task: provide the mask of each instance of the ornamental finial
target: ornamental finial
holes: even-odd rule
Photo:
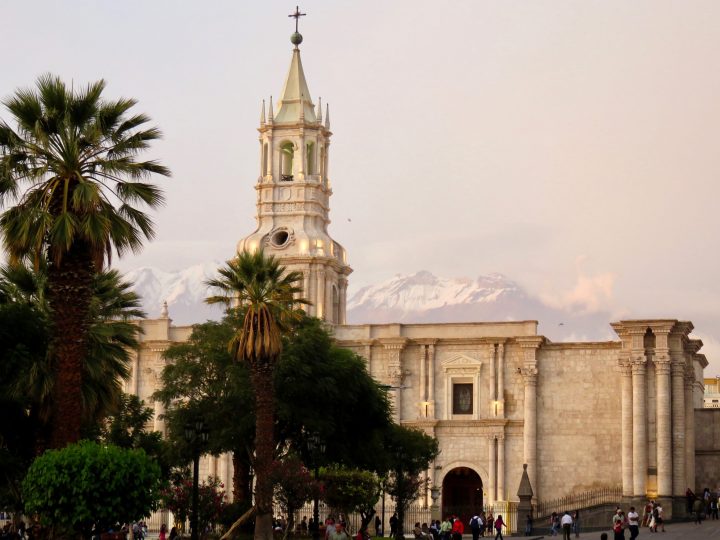
[[[301,43],[302,43],[303,39],[302,35],[298,32],[298,26],[299,18],[306,15],[305,13],[301,13],[298,6],[296,6],[296,11],[287,17],[295,18],[295,32],[291,36],[290,41],[295,46],[296,50]]]

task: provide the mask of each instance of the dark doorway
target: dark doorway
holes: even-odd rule
[[[442,519],[449,515],[455,515],[461,519],[464,525],[468,524],[472,516],[483,509],[483,499],[482,480],[474,470],[466,467],[459,467],[448,472],[443,480],[442,489]]]

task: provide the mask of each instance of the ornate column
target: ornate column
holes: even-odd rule
[[[163,416],[165,412],[165,407],[161,401],[157,400],[158,401],[154,401],[154,423],[153,430],[161,433],[164,439],[166,434],[165,431],[165,420]]]
[[[496,348],[494,343],[489,344],[490,354],[490,412],[489,416],[492,417],[497,416],[497,403],[496,380]]]
[[[488,503],[491,504],[496,501],[496,463],[497,459],[496,446],[496,440],[494,435],[490,435],[488,438],[489,458],[488,469],[489,474],[488,489]]]
[[[340,287],[340,292],[339,290],[340,298],[340,308],[339,310],[340,320],[337,324],[346,325],[346,311],[347,291],[348,283],[347,279],[341,279],[339,283]]]
[[[523,425],[523,459],[527,466],[527,472],[533,491],[533,495],[536,501],[541,491],[538,479],[537,452],[537,383],[538,379],[537,352],[542,341],[541,336],[531,338],[519,338],[518,342],[523,352],[523,366],[521,370],[524,388]]]
[[[685,389],[685,442],[686,486],[695,491],[695,469],[694,440],[695,436],[694,423],[694,405],[693,400],[694,372],[691,365],[686,364],[684,381]]]
[[[428,357],[428,398],[430,411],[429,415],[432,419],[436,419],[435,412],[435,347],[434,342],[429,344],[427,353]]]
[[[505,501],[505,439],[504,435],[498,435],[497,438],[497,501]]]
[[[504,348],[504,343],[499,343],[497,346],[497,366],[498,379],[497,386],[498,416],[504,417],[504,371],[505,367]],[[499,497],[501,501],[505,498]]]
[[[315,306],[316,308],[316,316],[321,319],[327,319],[325,311],[325,270],[322,268],[317,268],[317,278]]]
[[[402,356],[401,354],[408,339],[404,338],[398,338],[382,342],[386,356],[386,371],[385,375],[391,387],[390,397],[393,408],[393,420],[399,425],[402,417],[402,385],[403,379]]]
[[[633,403],[633,495],[645,497],[648,462],[647,431],[647,402],[646,379],[646,359],[644,355],[633,351],[632,365]]]
[[[420,342],[418,359],[419,365],[420,389],[419,393],[420,403],[419,416],[422,418],[427,418],[429,411],[427,399],[427,372],[426,370],[427,360],[426,356],[427,352],[426,345]]]
[[[673,494],[677,496],[684,496],[687,485],[685,449],[686,426],[685,417],[685,396],[684,373],[684,364],[682,352],[677,352],[673,351],[671,354],[672,362],[671,366],[672,386],[673,461]]]
[[[623,496],[633,496],[633,398],[632,375],[632,365],[630,361],[629,356],[621,357],[619,367],[621,375],[622,393],[621,418],[622,440],[622,452],[621,456],[622,462],[622,474]]]
[[[673,495],[672,482],[672,453],[671,426],[670,361],[667,342],[668,332],[656,331],[656,342],[654,362],[656,375],[656,384],[657,460],[657,484],[658,496],[664,497]]]

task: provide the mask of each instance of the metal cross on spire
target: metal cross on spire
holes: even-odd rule
[[[298,26],[299,18],[302,16],[306,16],[306,13],[301,13],[299,10],[299,6],[296,6],[296,10],[295,13],[288,15],[288,17],[295,18],[295,32],[298,33]]]

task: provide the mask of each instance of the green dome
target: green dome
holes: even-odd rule
[[[290,40],[293,45],[297,46],[302,43],[303,39],[302,35],[298,32],[294,32],[291,36]]]

